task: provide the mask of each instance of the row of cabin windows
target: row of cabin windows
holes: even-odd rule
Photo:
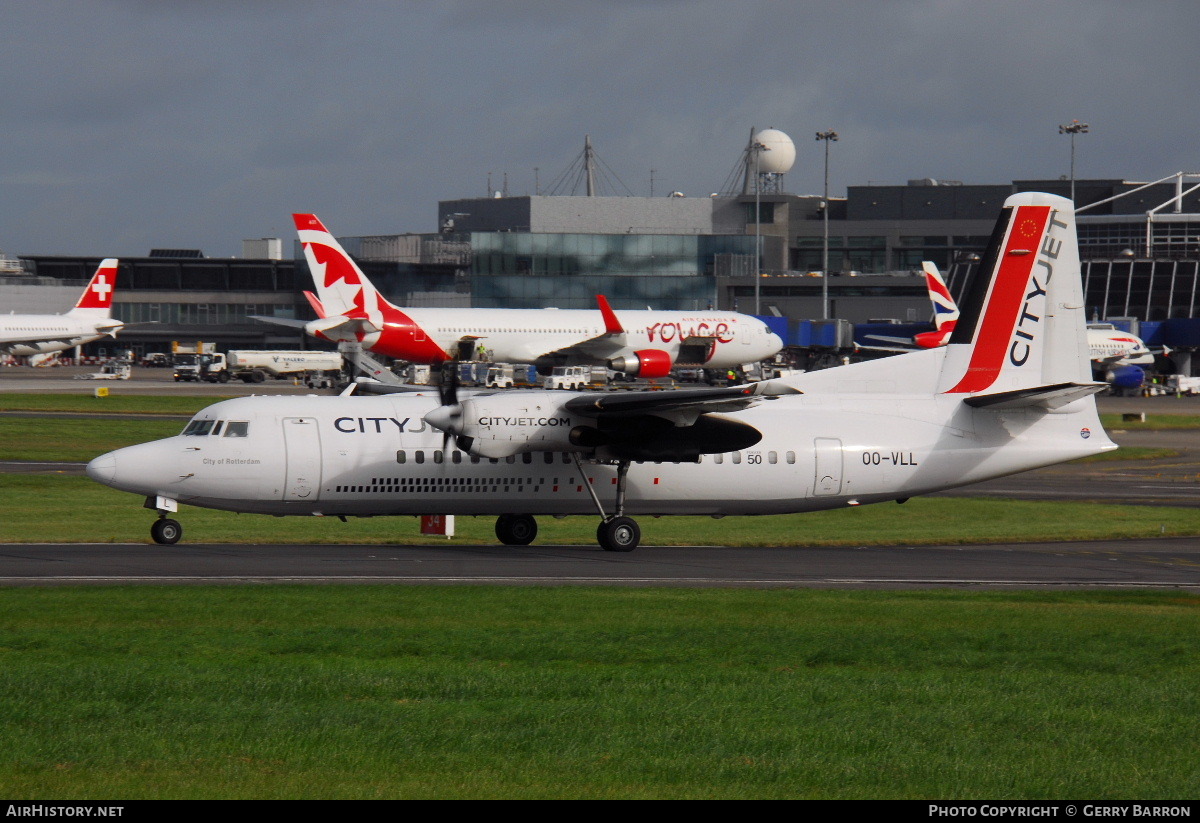
[[[410,453],[404,450],[398,450],[396,454],[396,463],[405,464],[411,458],[414,463],[421,464],[426,462],[426,452],[418,450]],[[505,458],[481,458],[477,456],[469,456],[469,463],[476,464],[486,461],[492,464],[503,462],[510,464],[516,464],[518,456],[509,456]],[[451,455],[450,463],[461,464],[464,460],[464,453],[460,451],[454,451]],[[440,464],[445,462],[445,456],[443,451],[432,451],[432,462]],[[530,464],[534,462],[534,454],[527,452],[519,456],[521,463]],[[543,462],[552,465],[555,461],[555,453],[549,452],[543,452]],[[572,463],[569,454],[560,452],[561,462],[565,464]]]
[[[182,433],[185,436],[220,436],[231,437],[246,437],[248,433],[248,421],[217,421],[205,419],[206,420],[191,420]]]
[[[519,461],[527,465],[535,462],[534,453],[527,452],[517,456],[510,456],[503,458],[482,458],[475,456],[469,456],[469,463],[478,464],[485,460],[495,465],[502,461],[509,464],[514,464]],[[411,453],[412,462],[423,465],[426,461],[426,452],[418,450]],[[779,463],[779,452],[769,450],[766,454],[766,463],[774,465]],[[396,462],[403,465],[409,461],[410,453],[400,449],[396,454]],[[445,462],[444,451],[432,451],[432,463],[441,464]],[[451,464],[462,464],[464,457],[463,451],[454,451],[451,455]],[[553,464],[555,460],[555,452],[541,452],[544,464]],[[787,450],[784,454],[784,459],[787,464],[796,464],[796,452]],[[741,464],[743,460],[742,452],[734,452],[728,457],[733,464]],[[727,455],[719,453],[711,456],[716,464],[723,464]],[[567,464],[571,462],[569,453],[557,453],[562,463]],[[751,456],[747,462],[762,462],[761,452],[755,452],[756,460]],[[665,461],[651,461],[657,464]],[[681,461],[669,461],[677,463]]]
[[[766,462],[773,465],[779,463],[779,454],[775,451],[768,451],[766,454]],[[733,464],[740,464],[744,461],[742,452],[732,452],[728,457]],[[747,455],[747,462],[752,463],[762,462],[762,452],[756,452]],[[795,464],[796,460],[796,453],[790,450],[784,453],[784,459],[787,464]],[[712,456],[715,463],[722,464],[725,460],[728,455],[719,453]]]

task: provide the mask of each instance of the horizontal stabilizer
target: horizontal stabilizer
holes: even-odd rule
[[[307,325],[307,321],[297,319],[268,316],[248,315],[249,319],[272,324],[302,329]]]
[[[436,386],[410,384],[397,384],[382,382],[371,378],[359,377],[349,385],[354,387],[359,394],[366,394],[379,395],[423,392],[432,394],[436,394],[437,390]]]
[[[378,333],[381,329],[376,324],[365,318],[355,318],[342,315],[335,315],[308,322],[305,326],[311,334],[323,334],[331,339],[349,339],[359,334],[367,334]]]
[[[1094,394],[1108,387],[1106,383],[1062,383],[1051,385],[975,396],[964,399],[965,404],[973,407],[998,410],[1038,407],[1050,410],[1062,407],[1074,401]]]

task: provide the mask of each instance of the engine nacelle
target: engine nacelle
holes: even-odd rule
[[[941,330],[917,333],[913,338],[914,342],[918,347],[927,349],[940,347],[945,343],[949,336],[951,329],[943,329]]]
[[[656,349],[638,351],[631,355],[627,355],[611,358],[607,364],[609,368],[629,375],[650,379],[664,377],[669,375],[673,365],[672,357],[668,352]]]
[[[450,428],[460,448],[475,456],[497,458],[533,451],[590,452],[592,447],[584,444],[588,436],[581,436],[575,431],[588,429],[594,422],[563,410],[566,399],[559,393],[514,391],[466,399],[461,404],[461,413]],[[426,420],[437,428],[442,428],[428,415]]]
[[[1126,365],[1113,368],[1105,374],[1106,379],[1114,388],[1127,389],[1136,389],[1142,387],[1145,382],[1146,375],[1143,369],[1134,365]]]

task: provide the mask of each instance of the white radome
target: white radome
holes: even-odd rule
[[[794,164],[796,154],[794,142],[787,134],[775,129],[766,129],[756,133],[755,139],[769,150],[760,153],[758,157],[759,172],[781,174],[788,172]]]

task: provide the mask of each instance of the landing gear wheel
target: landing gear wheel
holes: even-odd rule
[[[605,551],[628,552],[634,550],[640,543],[640,528],[634,520],[628,517],[620,516],[603,521],[597,529],[597,539],[599,544]]]
[[[498,517],[495,527],[496,536],[504,545],[529,545],[536,537],[538,529],[535,517],[528,515],[520,515],[506,514]]]
[[[155,543],[165,545],[171,545],[177,543],[180,539],[182,535],[182,526],[175,520],[167,518],[163,518],[154,522],[151,528],[151,536]]]

